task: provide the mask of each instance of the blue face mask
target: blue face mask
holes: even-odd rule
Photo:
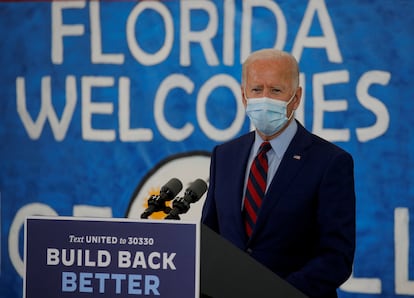
[[[264,97],[260,98],[253,98],[247,99],[246,113],[256,128],[262,133],[267,136],[270,136],[276,133],[292,118],[294,111],[292,111],[291,115],[287,118],[287,108],[288,104],[292,101],[295,95],[295,94],[286,102],[281,100]]]

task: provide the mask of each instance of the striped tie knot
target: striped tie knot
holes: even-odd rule
[[[262,143],[259,148],[259,153],[257,154],[266,154],[271,148],[271,144],[267,141],[266,141]]]

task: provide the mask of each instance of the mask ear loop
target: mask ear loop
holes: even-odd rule
[[[287,107],[293,99],[295,97],[296,93],[296,91],[286,104],[286,110],[287,108]],[[295,111],[293,108],[292,111],[289,117],[288,116],[288,121],[290,121],[293,116],[293,115]]]

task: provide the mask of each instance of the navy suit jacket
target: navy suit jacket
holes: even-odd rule
[[[353,160],[350,154],[335,145],[311,134],[298,122],[298,129],[286,151],[266,194],[251,238],[247,239],[243,224],[242,201],[245,175],[248,158],[255,136],[252,132],[214,148],[211,159],[209,188],[202,214],[202,222],[273,271],[310,297],[337,297],[336,290],[351,274],[355,247],[355,199],[353,165]]]

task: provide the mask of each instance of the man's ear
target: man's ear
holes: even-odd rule
[[[244,90],[243,86],[241,86],[241,91],[242,101],[245,108],[246,108],[247,104],[247,102],[245,92],[245,88]]]
[[[296,91],[294,100],[293,101],[293,107],[291,107],[295,110],[297,110],[297,108],[298,108],[301,101],[302,95],[302,88],[303,87],[299,86]]]

